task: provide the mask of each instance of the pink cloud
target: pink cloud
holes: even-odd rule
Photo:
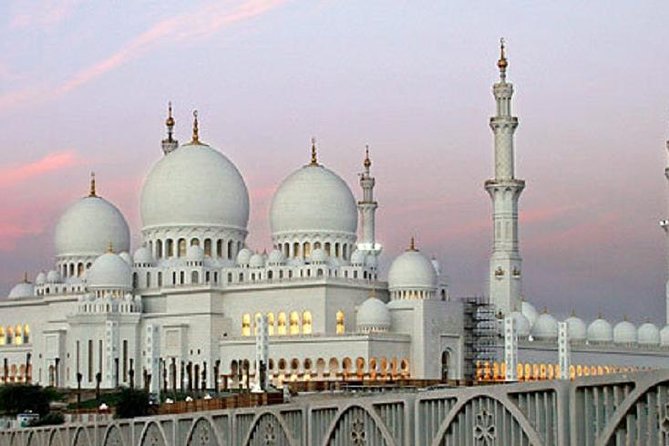
[[[9,24],[11,29],[40,28],[51,27],[60,23],[70,17],[73,12],[82,0],[45,0],[38,2],[27,2],[22,5],[24,9],[14,15]]]
[[[13,186],[19,183],[43,174],[63,169],[77,164],[79,162],[75,150],[68,150],[49,154],[38,160],[24,164],[0,168],[0,189]]]

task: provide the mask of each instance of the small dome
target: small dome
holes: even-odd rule
[[[638,332],[638,343],[642,345],[659,345],[661,340],[660,332],[658,328],[653,324],[649,322],[646,322],[639,327]]]
[[[375,269],[378,267],[378,260],[376,256],[372,254],[368,254],[370,255],[367,255],[365,263],[368,268]]]
[[[390,268],[388,275],[388,285],[390,291],[399,290],[435,290],[437,283],[437,277],[431,262],[420,251],[414,250],[407,250],[395,259]]]
[[[128,265],[119,255],[112,253],[106,253],[96,259],[89,270],[87,280],[89,289],[113,289],[132,290],[132,270]]]
[[[636,344],[638,340],[637,335],[637,330],[635,326],[630,321],[624,320],[615,325],[613,332],[613,339],[614,343],[619,344]]]
[[[119,257],[120,257],[130,266],[134,265],[133,264],[133,262],[132,258],[129,253],[124,251],[124,252],[119,253]]]
[[[515,321],[517,329],[517,333],[519,338],[527,338],[530,334],[530,324],[528,319],[520,312],[516,311],[510,313],[510,317],[513,317]]]
[[[321,248],[316,248],[311,252],[310,261],[315,264],[322,263],[326,262],[328,257],[325,251]]]
[[[130,247],[130,234],[128,225],[123,215],[115,206],[106,200],[95,195],[91,195],[81,199],[68,208],[57,223],[54,236],[56,256],[96,256],[106,252],[110,242],[116,251],[127,251]]]
[[[352,265],[357,266],[362,266],[365,264],[366,258],[366,254],[364,251],[356,250],[352,253],[350,260]]]
[[[250,249],[246,248],[242,248],[238,253],[236,261],[239,266],[248,266],[253,253]]]
[[[357,229],[358,213],[355,199],[350,189],[343,179],[329,169],[317,164],[309,164],[292,173],[281,183],[273,197],[270,210],[270,224],[273,237],[285,234],[304,233],[333,233],[339,235],[343,234],[355,237]]]
[[[377,298],[372,296],[365,300],[359,308],[356,317],[356,324],[358,331],[365,332],[384,332],[389,330],[391,323],[391,319],[390,312],[384,302]]]
[[[141,217],[144,229],[153,228],[187,226],[222,227],[246,231],[249,213],[249,200],[247,188],[241,175],[234,164],[218,150],[203,144],[185,144],[163,157],[155,164],[146,178],[141,193],[140,205]]]
[[[276,266],[281,265],[285,263],[285,257],[283,253],[279,250],[275,249],[276,250],[271,251],[269,255],[267,260],[268,264],[272,266]]]
[[[669,325],[667,325],[660,331],[661,345],[664,346],[669,346]]]
[[[576,342],[584,342],[587,337],[587,328],[585,322],[581,319],[574,315],[566,319],[568,335],[570,340]]]
[[[10,300],[30,297],[34,297],[34,285],[28,281],[24,281],[17,284],[13,287],[9,293],[8,298]]]
[[[60,283],[61,281],[61,276],[59,272],[54,270],[51,270],[47,273],[46,280],[49,283]]]
[[[265,266],[265,259],[262,254],[256,253],[254,254],[253,254],[249,260],[249,266],[252,268],[261,268]]]
[[[46,282],[46,275],[44,272],[40,272],[37,276],[35,280],[35,284],[38,285],[44,285]]]
[[[545,312],[538,316],[537,320],[532,328],[532,334],[535,339],[540,340],[547,340],[556,339],[558,335],[558,327],[557,320],[551,315]]]
[[[529,320],[531,327],[535,324],[537,319],[539,315],[536,309],[532,304],[528,302],[523,300],[521,304],[521,313]]]
[[[200,262],[204,260],[205,254],[203,248],[199,246],[192,245],[187,247],[186,257],[187,261],[194,262]]]
[[[145,245],[136,250],[133,257],[135,264],[145,264],[154,265],[154,259],[152,254],[150,250]]]
[[[588,342],[601,343],[613,342],[613,330],[611,324],[607,321],[600,317],[592,322],[588,327],[587,332],[587,338]]]

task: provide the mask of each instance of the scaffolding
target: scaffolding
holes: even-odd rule
[[[464,366],[464,379],[473,382],[476,378],[477,363],[481,363],[486,361],[491,362],[496,361],[497,322],[494,307],[488,300],[482,297],[474,297],[470,298],[463,298],[464,328],[464,348],[463,352]]]

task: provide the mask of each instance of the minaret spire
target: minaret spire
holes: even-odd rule
[[[521,265],[522,261],[519,250],[518,227],[518,203],[520,195],[525,186],[525,181],[515,178],[514,141],[513,136],[519,120],[511,114],[511,100],[513,93],[513,85],[506,82],[506,70],[508,66],[505,43],[501,38],[500,43],[500,58],[497,64],[500,74],[500,81],[493,86],[493,93],[496,103],[496,115],[490,119],[490,126],[494,134],[494,178],[485,182],[485,188],[492,200],[493,208],[493,250],[490,261],[489,286],[490,300],[502,314],[507,314],[520,307],[522,287]]]
[[[664,229],[666,237],[665,253],[666,257],[667,267],[667,279],[665,291],[666,307],[666,320],[669,325],[669,220],[665,219],[660,222],[660,226]],[[665,177],[669,182],[669,153],[668,154],[667,163],[664,171],[665,173]],[[669,152],[669,141],[666,142],[666,147]]]
[[[374,200],[374,194],[375,178],[371,176],[370,168],[372,164],[369,153],[369,145],[365,146],[365,157],[363,161],[363,171],[360,175],[360,183],[363,193],[363,197],[358,203],[358,207],[360,219],[361,235],[360,239],[357,245],[357,249],[373,255],[378,256],[382,249],[381,245],[376,242],[375,235],[375,212],[378,207],[378,203]]]
[[[174,133],[173,132],[175,124],[175,120],[172,113],[172,102],[168,102],[168,116],[166,119],[165,123],[167,130],[167,138],[162,141],[162,149],[165,155],[170,153],[175,150],[178,146],[178,141],[173,137]]]

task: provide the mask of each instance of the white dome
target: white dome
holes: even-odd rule
[[[609,322],[600,317],[592,322],[588,327],[587,332],[587,339],[589,342],[604,343],[613,341],[613,330]]]
[[[384,302],[377,298],[372,296],[365,300],[359,308],[356,317],[356,324],[358,331],[367,332],[371,332],[388,331],[391,324],[391,319],[390,312]]]
[[[585,322],[581,319],[573,315],[566,319],[568,335],[571,341],[582,342],[586,341],[587,335],[587,328]]]
[[[46,280],[49,283],[60,283],[61,279],[61,276],[59,272],[54,270],[51,270],[47,273]]]
[[[669,325],[667,325],[660,331],[661,345],[664,346],[669,346]]]
[[[350,260],[352,265],[357,266],[364,266],[366,259],[366,253],[363,251],[355,250],[352,254]]]
[[[613,332],[613,341],[618,344],[636,344],[638,339],[637,336],[637,330],[635,326],[630,321],[624,320],[615,325]]]
[[[132,258],[129,253],[124,251],[125,252],[120,252],[119,255],[129,266],[133,266],[133,262]]]
[[[267,261],[269,265],[275,266],[282,265],[285,261],[285,257],[282,251],[276,250],[271,251],[268,257]]]
[[[30,297],[34,296],[34,285],[26,280],[15,285],[10,291],[8,297],[10,300],[23,298]]]
[[[265,266],[265,259],[262,254],[256,253],[251,256],[251,257],[249,261],[249,266],[252,268],[261,268]]]
[[[532,328],[532,333],[533,337],[539,340],[543,340],[556,339],[558,335],[558,327],[557,320],[551,315],[545,312],[538,316],[537,320]]]
[[[660,332],[658,328],[653,324],[649,322],[646,322],[639,327],[638,332],[638,343],[644,345],[659,345],[661,340]]]
[[[530,303],[526,301],[521,301],[521,311],[523,315],[527,318],[531,326],[535,324],[537,319],[539,315],[535,307]]]
[[[510,313],[510,317],[514,317],[516,325],[518,337],[525,338],[530,335],[530,324],[528,319],[521,313],[517,311],[513,311],[515,312]]]
[[[205,144],[186,144],[173,151],[159,160],[154,166],[145,180],[141,194],[141,215],[144,229],[150,228],[200,225],[208,227],[223,227],[246,230],[249,213],[249,200],[247,188],[241,175],[233,163],[220,152]]]
[[[204,260],[205,255],[204,251],[202,247],[193,245],[194,246],[188,246],[186,256],[187,261],[196,262],[200,262]]]
[[[435,271],[431,262],[420,251],[414,250],[407,250],[395,259],[390,268],[388,275],[388,285],[390,291],[397,290],[435,290],[437,279]]]
[[[89,270],[87,277],[87,281],[89,289],[115,289],[132,290],[132,271],[128,264],[118,255],[113,253],[106,253],[96,259]]]
[[[336,174],[330,170],[320,165],[307,165],[292,173],[281,183],[273,197],[270,210],[270,223],[273,236],[303,232],[316,233],[333,233],[339,235],[356,236],[358,212],[355,199],[348,185]]]
[[[130,234],[128,225],[122,214],[113,204],[98,196],[92,195],[79,200],[67,209],[56,226],[54,237],[56,256],[96,256],[106,252],[110,243],[116,251],[127,251],[130,247]]]
[[[316,248],[311,252],[310,261],[313,263],[323,263],[327,261],[327,257],[328,257],[325,251],[321,248]]]
[[[146,264],[153,265],[154,261],[153,255],[150,251],[145,245],[136,250],[133,257],[135,264]]]
[[[44,272],[40,272],[37,276],[35,280],[35,284],[38,285],[42,285],[46,283],[46,275]]]
[[[243,248],[238,253],[236,261],[238,265],[243,266],[248,266],[248,265],[253,254],[251,250],[247,248]]]

